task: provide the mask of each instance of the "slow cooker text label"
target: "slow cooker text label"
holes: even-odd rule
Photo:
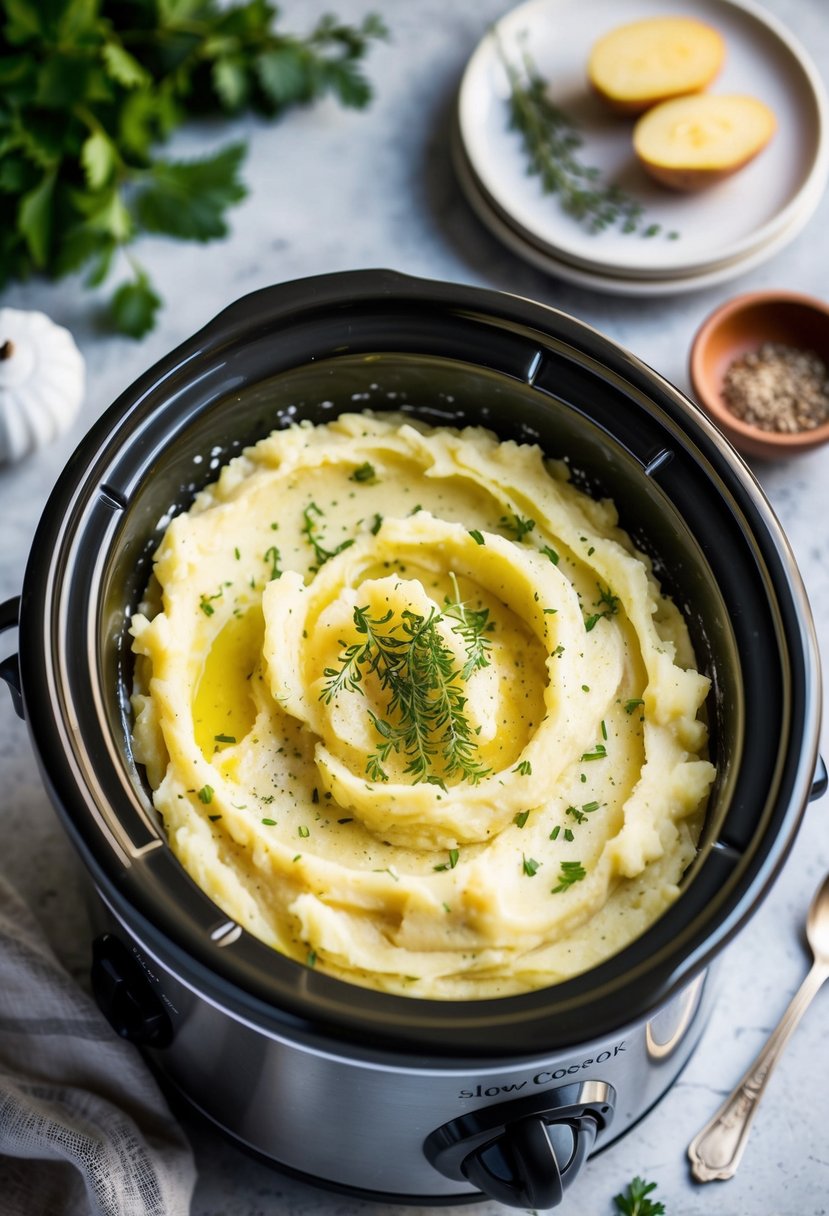
[[[543,1086],[576,1074],[597,1064],[603,1064],[625,1052],[626,1048],[625,1039],[610,1049],[606,1049],[583,1061],[553,1070],[542,1070],[531,1077],[515,1082],[486,1086],[479,1084],[472,1088],[459,1090],[458,1099],[467,1099],[489,1097],[497,1097],[503,1094],[517,1093],[529,1086]]]

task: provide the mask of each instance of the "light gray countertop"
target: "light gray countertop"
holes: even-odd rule
[[[687,351],[696,328],[711,309],[735,291],[772,286],[826,296],[829,279],[829,201],[825,197],[804,232],[772,260],[730,283],[697,292],[649,300],[603,295],[563,283],[523,264],[484,230],[458,191],[449,156],[449,120],[463,65],[491,21],[509,7],[499,0],[413,0],[381,4],[393,41],[374,49],[367,68],[377,90],[371,109],[359,114],[328,102],[292,113],[276,124],[245,120],[236,126],[251,142],[245,172],[250,197],[231,213],[228,239],[205,247],[147,238],[135,249],[166,301],[157,329],[141,343],[101,333],[97,317],[101,298],[72,280],[56,285],[33,282],[5,290],[0,305],[41,309],[72,330],[88,362],[88,394],[80,417],[67,436],[21,464],[0,470],[0,599],[19,593],[36,524],[51,487],[81,436],[127,384],[236,297],[273,282],[342,269],[384,266],[421,276],[499,288],[554,305],[586,321],[626,347],[687,393]],[[728,1091],[774,1025],[808,967],[801,929],[811,894],[829,865],[829,798],[808,807],[800,835],[770,896],[726,952],[719,973],[719,999],[698,1051],[672,1091],[629,1135],[590,1163],[561,1211],[609,1216],[614,1195],[636,1174],[657,1181],[669,1216],[734,1216],[739,1213],[816,1216],[829,1210],[829,1056],[825,1040],[829,994],[822,994],[797,1033],[769,1087],[737,1179],[701,1188],[690,1183],[685,1156],[686,1144]],[[43,789],[26,732],[5,694],[0,699],[0,758],[4,785],[2,866],[34,907],[59,953],[76,975],[86,969],[88,945],[82,899],[83,877]],[[211,1132],[191,1129],[201,1173],[192,1216],[369,1216],[377,1206],[317,1190],[248,1159]],[[829,654],[829,446],[789,463],[754,466],[788,536],[810,596],[823,655]],[[805,44],[824,75],[829,74],[829,21],[817,0],[769,0],[768,6]],[[304,30],[316,14],[331,6],[344,18],[356,19],[372,7],[369,0],[341,0],[333,6],[312,0],[291,0],[282,6],[285,27]],[[228,139],[229,131],[211,128],[182,135],[174,149],[185,156]],[[505,1209],[487,1201],[465,1209],[476,1216],[494,1216]]]

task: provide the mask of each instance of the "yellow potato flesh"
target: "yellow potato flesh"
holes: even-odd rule
[[[762,102],[747,96],[700,95],[677,99],[657,105],[638,120],[633,133],[634,150],[643,167],[656,179],[673,189],[695,190],[723,179],[747,164],[767,145],[775,130],[775,119],[772,111]]]
[[[713,28],[696,20],[678,17],[666,17],[638,21],[612,30],[594,44],[588,62],[588,77],[594,89],[617,112],[634,115],[663,100],[698,92],[707,87],[719,72],[725,56],[725,46],[721,35]]]

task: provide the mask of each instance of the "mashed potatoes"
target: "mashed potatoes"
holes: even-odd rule
[[[502,443],[484,430],[430,429],[397,416],[348,415],[325,426],[280,430],[228,464],[187,513],[172,520],[155,557],[155,577],[132,627],[136,656],[134,741],[175,854],[200,886],[239,924],[285,955],[352,982],[417,997],[475,999],[548,986],[589,968],[635,939],[677,897],[679,880],[694,854],[705,798],[715,772],[703,753],[707,733],[697,715],[710,683],[696,671],[685,624],[621,529],[612,503],[585,497],[533,446]]]

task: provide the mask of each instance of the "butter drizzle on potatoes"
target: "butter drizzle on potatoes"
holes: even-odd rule
[[[618,523],[613,504],[587,498],[534,446],[502,442],[485,430],[432,429],[402,417],[366,414],[278,431],[229,463],[187,512],[172,521],[156,554],[154,582],[132,628],[136,655],[134,747],[146,771],[174,853],[225,913],[277,950],[347,981],[416,997],[475,999],[541,988],[587,969],[630,943],[672,902],[695,849],[713,768],[703,755],[706,733],[698,714],[710,682],[696,671],[685,624]],[[410,750],[404,699],[416,695],[446,701]],[[470,748],[455,768],[446,735],[461,714]],[[405,666],[427,634],[433,645],[416,688]]]

